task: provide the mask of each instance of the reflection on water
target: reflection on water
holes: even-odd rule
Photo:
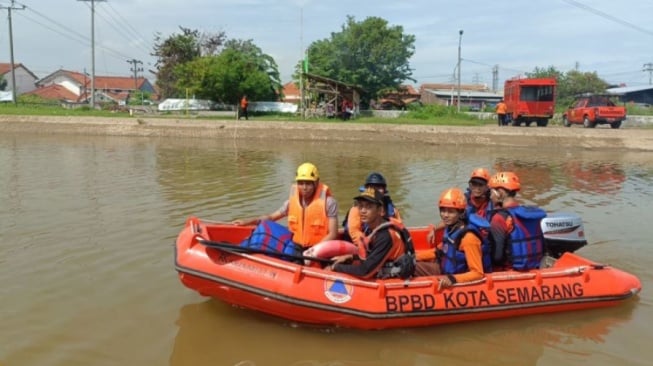
[[[599,361],[617,361],[621,364],[633,364],[638,358],[621,354],[605,344],[610,332],[631,319],[635,303],[631,303],[619,308],[612,308],[552,316],[535,316],[508,321],[502,320],[468,324],[449,325],[433,328],[370,332],[335,329],[295,328],[281,321],[256,313],[234,308],[213,300],[182,306],[177,323],[179,327],[169,365],[213,365],[217,359],[225,365],[426,365],[446,364],[467,365],[536,365],[548,350],[561,354],[560,358],[580,363],[594,357]],[[592,356],[599,351],[601,356]]]
[[[641,364],[653,356],[653,350],[642,342],[653,334],[647,325],[653,320],[650,265],[653,260],[650,199],[652,193],[653,159],[648,153],[613,153],[441,146],[410,144],[381,145],[373,143],[298,143],[228,140],[130,138],[79,136],[33,137],[21,134],[0,136],[0,298],[0,362],[4,365],[215,365],[393,365],[470,364],[502,362],[506,364]],[[576,212],[582,216],[590,243],[580,254],[639,275],[645,289],[630,307],[413,330],[362,332],[340,330],[329,332],[289,324],[202,298],[180,285],[172,265],[172,243],[188,215],[221,221],[273,211],[286,199],[296,166],[305,161],[313,161],[339,202],[341,217],[346,212],[366,175],[373,170],[385,174],[392,197],[410,226],[437,222],[436,199],[442,190],[453,185],[465,187],[470,173],[476,167],[516,170],[523,180],[523,201],[544,206],[547,210]]]

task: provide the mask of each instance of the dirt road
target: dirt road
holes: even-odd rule
[[[168,118],[119,117],[115,118],[95,117],[10,116],[0,116],[0,133],[69,134],[130,136],[150,136],[204,138],[233,138],[328,141],[366,141],[423,143],[433,145],[466,145],[528,147],[550,147],[555,146],[580,149],[653,151],[653,128],[610,129],[602,126],[591,130],[575,126],[570,128],[551,126],[545,128],[529,127],[500,127],[492,125],[476,127],[403,125],[399,124],[364,124],[339,122],[327,123],[305,122],[286,122],[255,120],[245,121]]]

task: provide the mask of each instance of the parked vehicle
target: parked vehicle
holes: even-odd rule
[[[506,80],[504,87],[504,101],[507,107],[507,115],[510,121],[513,126],[518,126],[523,123],[527,126],[532,122],[536,122],[537,126],[542,127],[547,126],[548,122],[553,116],[555,108],[556,87],[557,83],[555,78],[521,78],[517,77],[512,79]]]
[[[582,124],[586,128],[593,128],[598,124],[609,124],[611,128],[615,129],[620,128],[622,123],[626,118],[626,110],[625,106],[617,106],[612,100],[613,95],[607,94],[585,94],[577,97],[569,108],[565,112],[562,117],[564,126],[569,127],[573,124]]]

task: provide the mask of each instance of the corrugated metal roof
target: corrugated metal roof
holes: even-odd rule
[[[503,94],[501,94],[490,92],[471,91],[465,90],[461,90],[460,95],[466,98],[470,97],[477,98],[503,98]],[[449,97],[453,96],[455,97],[458,95],[457,90],[446,89],[424,89],[424,91],[440,96],[445,96]]]
[[[606,90],[607,93],[614,94],[621,94],[635,92],[653,89],[653,85],[646,85],[644,86],[637,86],[625,87],[611,88]]]

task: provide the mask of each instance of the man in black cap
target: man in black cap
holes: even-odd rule
[[[388,221],[385,217],[384,195],[381,191],[370,187],[365,189],[362,193],[354,198],[360,213],[361,220],[368,228],[367,236],[363,240],[363,246],[359,248],[359,255],[343,255],[332,258],[335,262],[326,268],[335,271],[349,274],[366,279],[373,279],[387,262],[393,261],[405,253],[406,247],[396,223]]]

